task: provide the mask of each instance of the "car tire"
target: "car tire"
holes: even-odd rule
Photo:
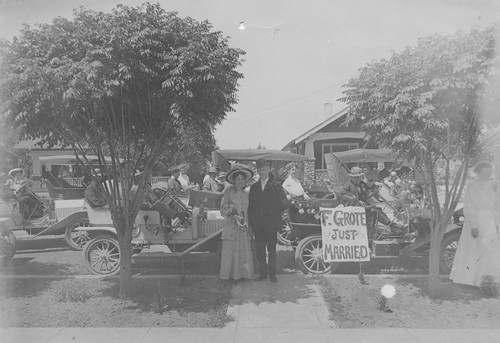
[[[120,273],[121,252],[117,238],[110,235],[102,235],[88,241],[83,250],[84,265],[90,273],[96,275],[115,275]]]
[[[453,231],[445,235],[441,243],[440,252],[440,262],[439,260],[440,268],[440,272],[446,274],[450,274],[453,263],[454,258],[458,247],[458,243],[460,238],[461,232],[459,231]]]
[[[313,274],[320,275],[334,272],[339,267],[340,263],[327,263],[323,262],[322,253],[322,239],[321,235],[314,235],[303,238],[299,243],[295,251],[295,261],[298,268],[305,274]]]
[[[66,228],[65,233],[65,239],[68,245],[72,250],[79,251],[83,250],[86,243],[91,240],[92,237],[88,231],[75,231],[76,228],[83,227],[90,227],[89,219],[79,219],[79,220]]]

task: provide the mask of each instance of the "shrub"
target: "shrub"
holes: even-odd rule
[[[381,295],[378,300],[377,303],[377,309],[383,312],[387,313],[391,313],[392,311],[388,306],[388,298],[382,295]]]
[[[93,296],[92,294],[86,287],[83,283],[73,279],[67,279],[56,283],[53,288],[53,292],[55,297],[57,301],[62,302],[84,302]]]
[[[481,277],[480,284],[480,289],[484,296],[489,297],[497,297],[499,293],[499,286],[494,277],[490,275],[485,275]]]

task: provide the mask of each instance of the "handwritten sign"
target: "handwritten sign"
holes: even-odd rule
[[[323,251],[323,258],[325,262],[351,262],[370,261],[370,256],[368,244],[366,221],[366,216],[364,207],[339,207],[335,208],[320,208],[321,214],[322,237]]]

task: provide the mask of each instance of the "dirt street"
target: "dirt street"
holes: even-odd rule
[[[33,239],[18,239],[17,253],[7,266],[2,268],[1,274],[8,275],[90,275],[83,264],[82,252],[70,250],[62,236],[46,236]],[[215,254],[195,252],[185,255],[182,261],[179,257],[166,255],[161,260],[161,264],[156,263],[149,266],[144,264],[134,267],[134,272],[144,274],[169,274],[174,275],[181,274],[181,268],[183,263],[184,273],[188,275],[200,274],[205,275],[218,275],[218,269]],[[374,260],[363,265],[363,272],[369,274],[422,274],[427,272],[428,258],[390,259]],[[294,259],[294,252],[290,247],[278,246],[277,258],[278,262],[278,274],[298,273]],[[359,263],[345,263],[335,272],[342,274],[359,274]],[[144,249],[141,254],[147,254],[153,252],[166,252],[168,248],[160,246],[153,246],[149,249]]]

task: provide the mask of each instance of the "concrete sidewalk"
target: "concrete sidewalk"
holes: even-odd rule
[[[311,278],[296,274],[292,275],[279,275],[278,283],[274,284],[267,280],[260,282],[243,282],[233,287],[233,295],[227,313],[235,319],[221,329],[211,328],[160,328],[156,327],[136,328],[16,328],[0,329],[0,342],[53,343],[65,342],[152,343],[177,341],[182,342],[204,342],[208,343],[241,342],[288,342],[321,343],[325,342],[360,343],[451,342],[455,343],[500,342],[500,330],[477,330],[403,329],[384,328],[380,329],[340,329],[335,327],[335,323],[327,319],[329,315],[318,289]]]

